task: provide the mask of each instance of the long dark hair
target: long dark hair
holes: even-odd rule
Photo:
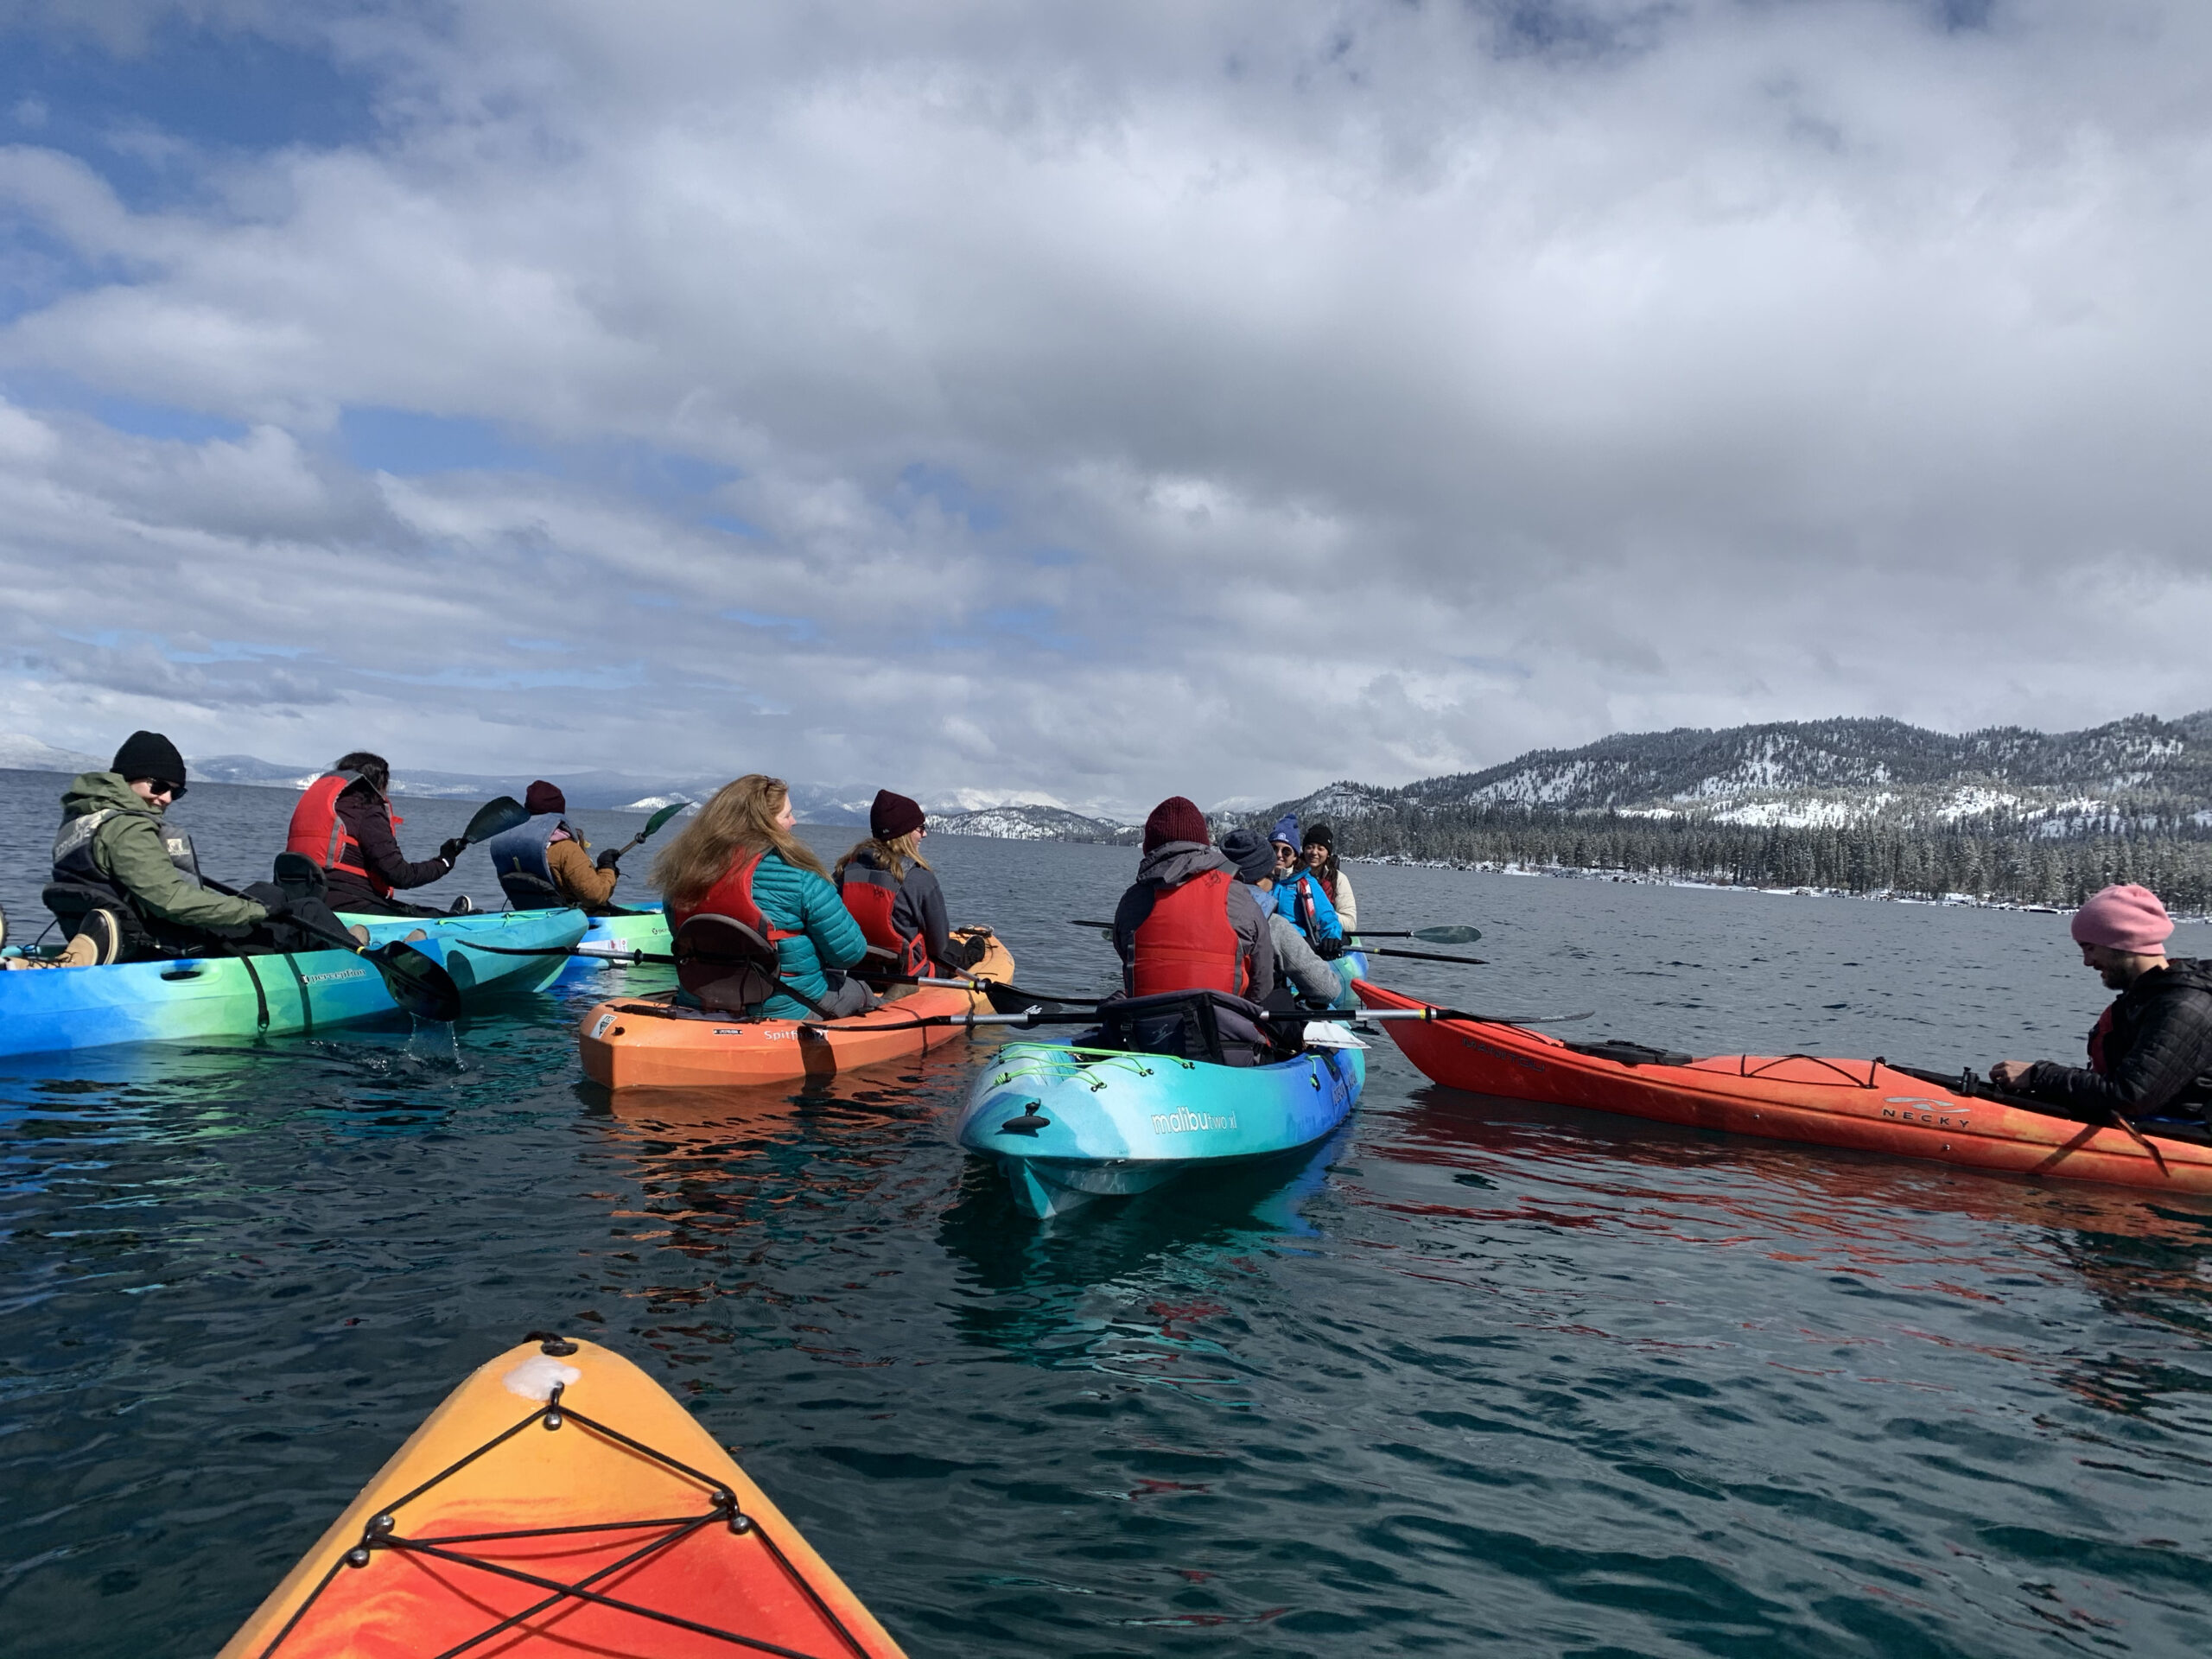
[[[356,751],[343,754],[334,764],[334,772],[358,773],[378,795],[388,795],[390,791],[390,765],[384,757],[370,752]]]
[[[1317,843],[1325,847],[1327,855],[1320,871],[1328,895],[1333,904],[1337,900],[1342,872],[1333,845],[1333,834],[1327,823],[1314,823],[1307,829],[1300,851],[1302,855],[1307,849]]]

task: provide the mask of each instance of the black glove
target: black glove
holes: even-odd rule
[[[464,836],[454,836],[442,842],[439,849],[439,856],[449,865],[455,863],[460,856],[470,844]]]
[[[600,853],[594,861],[594,868],[602,872],[618,869],[620,855],[620,849],[609,849]]]
[[[1325,960],[1333,961],[1343,955],[1346,949],[1345,940],[1340,936],[1324,938],[1314,944],[1313,948],[1316,955]]]

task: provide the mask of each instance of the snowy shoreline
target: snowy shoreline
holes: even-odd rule
[[[2075,907],[2034,904],[1954,893],[1936,898],[1889,889],[1859,892],[1841,888],[1808,887],[1770,887],[1572,866],[1524,864],[1514,861],[1421,859],[1396,855],[1361,855],[1344,857],[1343,863],[1440,869],[1541,878],[1592,880],[1771,896],[1853,899],[1918,906],[2020,912],[2029,913],[2071,915]],[[2176,925],[2212,923],[2212,915],[2172,913]]]

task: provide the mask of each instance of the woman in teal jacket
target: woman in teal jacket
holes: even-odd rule
[[[720,912],[745,919],[744,911],[754,908],[776,934],[779,977],[785,985],[834,1016],[862,1012],[874,1001],[865,984],[842,973],[865,956],[868,940],[832,885],[818,857],[792,834],[794,817],[785,781],[750,773],[721,788],[663,851],[652,869],[672,931],[695,912]],[[759,1007],[758,1013],[771,1018],[804,1019],[817,1016],[798,997],[780,991]]]

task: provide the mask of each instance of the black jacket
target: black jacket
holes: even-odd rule
[[[2212,1098],[2212,962],[2176,957],[2164,968],[2143,974],[2108,1007],[2089,1039],[2092,1068],[2076,1068],[2046,1061],[2036,1063],[2026,1078],[2026,1093],[2093,1114],[2100,1109],[2133,1116],[2202,1115]]]
[[[411,889],[436,882],[454,867],[441,856],[413,862],[406,859],[397,841],[387,804],[363,780],[340,791],[334,808],[359,848],[364,866],[395,890]],[[329,870],[327,900],[333,910],[377,913],[383,903],[370,884],[344,870]]]

